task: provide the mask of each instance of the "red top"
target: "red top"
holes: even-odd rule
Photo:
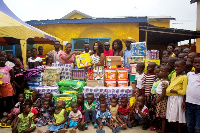
[[[118,112],[122,114],[120,115],[128,115],[130,112],[130,107],[127,103],[127,107],[125,108],[124,108],[120,105],[118,108]]]
[[[107,56],[113,56],[113,50],[109,49],[108,51],[106,50],[104,50],[104,54],[105,58]]]

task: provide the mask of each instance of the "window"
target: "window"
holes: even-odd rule
[[[89,43],[90,47],[90,50],[93,50],[93,46],[94,42],[98,40],[102,42],[102,43],[109,42],[110,44],[110,38],[82,38],[78,39],[72,39],[72,50],[75,51],[84,51],[84,47],[83,46],[85,42]]]

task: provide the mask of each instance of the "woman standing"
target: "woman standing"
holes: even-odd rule
[[[112,46],[113,52],[113,56],[119,56],[123,57],[123,53],[122,49],[123,49],[122,41],[119,39],[117,39],[113,41]]]
[[[95,52],[91,55],[92,63],[93,65],[98,66],[104,66],[104,54],[103,45],[101,41],[96,41],[93,46],[93,52]]]
[[[75,51],[72,52],[72,44],[71,43],[67,43],[66,45],[65,52],[63,51],[60,56],[61,60],[61,61],[63,64],[68,63],[75,63],[75,55],[78,53]]]

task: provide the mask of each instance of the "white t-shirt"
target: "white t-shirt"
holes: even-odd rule
[[[140,75],[139,73],[136,73],[135,78],[136,81],[137,79],[137,83],[136,88],[141,89],[142,87],[142,78],[143,78],[145,73],[144,72]]]
[[[163,82],[167,82],[168,86],[169,85],[169,81],[165,81],[167,80],[163,81],[160,81],[156,89],[156,93],[161,94],[162,94],[162,88],[163,90],[162,84]]]
[[[12,67],[12,68],[16,65],[12,62],[8,61],[6,61],[5,65],[8,66]]]
[[[35,57],[37,58],[33,60],[31,56],[28,60],[29,69],[35,68],[39,66],[40,66],[40,62],[42,62],[42,59],[39,57]]]
[[[200,105],[200,73],[196,74],[194,73],[196,72],[189,72],[188,74],[187,72],[188,82],[188,83],[186,91],[186,102],[194,104]]]

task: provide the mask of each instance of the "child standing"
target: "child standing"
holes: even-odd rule
[[[156,75],[154,74],[154,70],[156,66],[156,63],[154,62],[150,62],[147,67],[147,72],[144,76],[142,80],[142,87],[145,91],[145,94],[144,92],[146,99],[146,103],[147,101],[146,106],[148,102],[149,104],[150,99],[150,96],[153,83]]]
[[[40,109],[39,114],[39,118],[36,124],[37,128],[38,127],[44,126],[48,124],[48,122],[51,122],[53,118],[54,110],[54,109],[50,107],[50,105],[49,101],[44,101],[43,103],[43,107]]]
[[[42,64],[42,59],[39,57],[37,57],[37,49],[36,48],[32,48],[31,51],[32,56],[28,59],[28,68],[30,69],[35,68],[39,66],[42,66],[43,62]]]
[[[168,78],[170,81],[172,76],[176,71],[175,70],[175,66],[174,65],[177,59],[177,57],[170,57],[168,60],[168,61],[167,65],[170,66],[170,71],[171,71],[169,75],[168,74]]]
[[[76,129],[78,128],[78,125],[82,126],[82,122],[81,124],[82,119],[82,115],[80,111],[78,109],[78,103],[74,102],[71,104],[72,111],[69,113],[68,119],[69,117],[68,122],[64,123],[67,125],[65,125],[65,129],[70,128],[74,128],[70,130],[69,129],[70,133],[76,133]]]
[[[96,112],[95,108],[96,102],[94,99],[94,94],[92,93],[88,93],[87,95],[87,99],[84,103],[85,117],[85,122],[88,123],[90,122],[90,117],[91,115],[92,123],[93,123],[95,128],[99,127],[98,126],[96,123]]]
[[[187,74],[188,80],[188,82],[186,94],[186,116],[188,131],[188,133],[194,133],[200,132],[200,101],[199,97],[200,91],[200,57],[196,57],[195,59],[194,57],[194,63],[193,63],[195,70],[195,72],[190,72]]]
[[[25,132],[23,133],[28,132],[26,133],[33,132],[36,128],[36,127],[32,120],[32,118],[34,114],[29,111],[31,111],[31,107],[30,106],[25,104],[21,104],[20,107],[20,112],[22,112],[22,113],[18,115],[18,117],[14,120],[13,125],[12,132],[16,132],[20,133]]]
[[[57,107],[58,109],[55,111],[54,116],[53,123],[50,125],[49,126],[47,131],[45,132],[48,133],[52,133],[50,132],[58,133],[60,129],[63,129],[65,125],[65,123],[67,120],[67,113],[64,108],[65,108],[66,103],[64,101],[60,100],[59,102],[58,100]],[[41,132],[39,133],[43,133],[42,131],[38,130],[38,133]]]
[[[125,124],[130,128],[132,128],[130,121],[130,112],[131,110],[129,104],[128,106],[128,101],[127,97],[122,97],[120,101],[121,103],[118,108],[118,113],[119,117],[123,122],[123,126]]]
[[[105,126],[105,125],[109,127],[111,130],[112,128],[112,132],[115,133],[120,131],[121,129],[121,127],[116,127],[112,126],[111,118],[111,114],[109,110],[107,110],[107,104],[104,100],[104,102],[101,102],[100,107],[100,109],[97,113],[96,118],[98,122],[99,126],[99,129],[96,130],[97,133],[105,133],[105,130],[102,130],[103,126]]]
[[[161,80],[160,81],[156,89],[156,95],[154,99],[155,100],[156,108],[156,117],[158,117],[162,119],[162,128],[161,132],[164,133],[165,133],[166,121],[166,114],[167,102],[166,89],[169,85],[168,76],[169,72],[170,74],[170,70],[169,66],[165,65],[166,66],[162,65],[160,68],[159,76]]]
[[[144,63],[138,63],[136,67],[136,72],[137,72],[135,76],[136,89],[137,87],[140,91],[142,88],[142,78],[144,77],[145,73],[143,72],[145,67]],[[143,92],[141,93],[144,93],[144,89]]]
[[[186,94],[187,81],[187,77],[184,71],[185,70],[185,66],[186,64],[184,60],[179,60],[175,62],[175,70],[176,72],[172,75],[171,80],[171,82],[169,86],[166,90],[166,95],[168,96],[167,109],[166,113],[166,117],[168,120],[168,122],[174,122],[175,124],[175,132],[181,132],[181,128],[180,127],[181,123],[186,123],[185,115],[185,111],[181,108],[184,98],[184,97]]]
[[[0,56],[0,81],[2,81],[2,83],[0,87],[0,107],[4,107],[3,109],[0,109],[0,117],[4,116],[3,115],[3,111],[11,112],[9,111],[11,110],[13,106],[13,102],[12,97],[14,95],[14,91],[12,86],[14,77],[13,69],[10,67],[5,65],[6,61],[6,60],[5,56],[1,55]],[[4,101],[6,102],[6,106],[5,108],[4,105]]]
[[[131,111],[131,115],[132,113],[134,114],[133,117],[134,115],[133,120],[134,120],[133,127],[135,127],[141,123],[142,125],[143,123],[143,125],[142,129],[145,130],[147,130],[149,127],[149,113],[148,109],[145,105],[145,97],[143,96],[139,96],[137,99],[136,103],[132,109]]]

